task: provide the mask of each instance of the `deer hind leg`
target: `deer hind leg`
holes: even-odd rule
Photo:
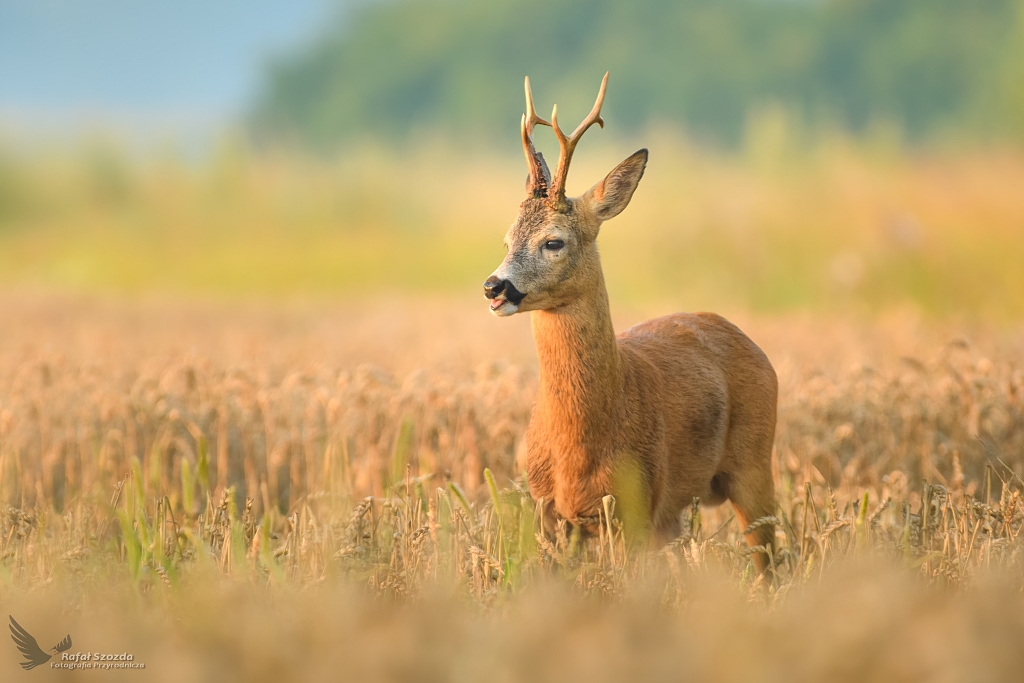
[[[774,515],[775,511],[774,485],[770,467],[752,467],[729,476],[729,487],[728,496],[733,506],[741,529],[745,530],[762,518]],[[774,544],[775,528],[773,523],[761,522],[745,537],[749,546],[763,546],[774,555]],[[754,552],[753,559],[759,572],[770,570],[768,552]]]
[[[651,549],[659,549],[678,538],[682,530],[680,519],[677,517],[665,521],[655,527],[651,536]]]

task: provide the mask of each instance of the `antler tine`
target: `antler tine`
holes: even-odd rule
[[[585,132],[596,123],[603,128],[604,122],[600,114],[607,87],[609,73],[607,71],[602,81],[596,101],[590,113],[568,137],[562,131],[557,120],[557,105],[553,108],[551,125],[559,141],[561,152],[556,172],[549,195],[560,205],[565,203],[565,187],[568,170],[575,147]]]
[[[532,91],[528,75],[524,84],[527,112],[523,115],[521,125],[522,141],[529,174],[527,181],[527,195],[534,197],[547,197],[550,183],[550,175],[542,156],[536,149],[533,142],[533,129],[536,124],[551,126],[552,124],[538,116],[534,107]]]
[[[537,123],[551,127],[551,123],[537,116],[533,101],[532,90],[529,77],[526,75],[524,86],[527,108],[527,116],[530,123],[529,128],[529,132],[532,137],[532,126]]]

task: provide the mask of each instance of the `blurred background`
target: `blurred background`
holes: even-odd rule
[[[568,127],[589,111],[603,72],[611,71],[604,129],[588,132],[569,177],[570,192],[581,192],[641,145],[651,149],[650,167],[629,211],[605,228],[600,243],[613,301],[636,308],[865,312],[911,309],[940,316],[1018,320],[1024,306],[1024,0],[504,0],[346,0],[240,1],[0,0],[0,287],[6,289],[260,297],[349,297],[389,291],[472,298],[503,255],[501,236],[518,211],[525,173],[519,139],[523,76],[530,74],[542,116],[557,102]],[[558,153],[551,131],[542,128],[537,141],[550,160]]]
[[[1019,670],[1024,513],[1024,0],[0,0],[0,603],[39,638],[88,635],[97,651],[134,652],[158,680],[299,680],[323,680],[334,658],[367,671],[359,680],[456,678],[480,665],[500,681],[594,671],[586,680],[679,680],[679,673],[783,672],[787,680],[1013,680]],[[522,484],[527,426],[539,383],[528,316],[497,320],[488,313],[480,286],[504,256],[502,237],[518,213],[526,175],[519,128],[526,74],[543,117],[556,102],[567,129],[589,112],[604,72],[610,71],[604,129],[591,128],[575,154],[567,190],[581,194],[637,148],[650,149],[650,163],[628,210],[604,226],[599,242],[616,328],[671,310],[716,310],[741,326],[772,360],[780,386],[773,470],[779,504],[778,590],[761,590],[728,506],[685,513],[685,535],[641,562],[603,534],[595,555],[530,540],[535,518]],[[548,581],[588,600],[579,610],[562,593],[524,592]],[[836,573],[869,558],[899,573]],[[539,128],[536,141],[552,164],[559,148],[550,129]],[[14,665],[17,649],[0,646],[0,670]],[[430,602],[448,586],[460,607]],[[590,611],[622,600],[623,611]]]

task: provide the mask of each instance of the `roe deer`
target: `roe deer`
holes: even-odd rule
[[[680,512],[696,498],[714,506],[729,499],[751,546],[773,547],[774,526],[765,520],[749,528],[753,521],[775,514],[771,456],[776,421],[777,377],[766,355],[732,323],[712,313],[678,313],[641,323],[615,336],[596,241],[601,224],[625,210],[644,172],[649,152],[643,148],[618,165],[602,181],[578,198],[566,198],[566,177],[575,147],[590,125],[604,123],[600,113],[609,77],[606,73],[591,114],[567,137],[558,125],[556,105],[550,123],[536,116],[528,77],[525,82],[526,108],[520,130],[529,173],[519,216],[505,236],[506,258],[483,285],[492,313],[502,317],[529,310],[539,363],[539,389],[526,436],[527,474],[532,496],[544,499],[547,508],[585,532],[596,532],[603,496],[612,493],[616,471],[625,465],[638,474],[648,526],[663,541],[678,535]],[[534,125],[552,126],[560,146],[560,159],[553,179],[542,155],[533,146]],[[762,572],[769,562],[765,552],[756,552],[754,560]]]

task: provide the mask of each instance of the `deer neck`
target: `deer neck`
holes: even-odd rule
[[[612,323],[608,298],[602,275],[598,270],[598,285],[572,303],[555,309],[534,311],[531,321],[539,362],[539,388],[535,418],[540,417],[556,451],[557,467],[590,472],[610,447],[611,431],[623,384],[621,361]]]

